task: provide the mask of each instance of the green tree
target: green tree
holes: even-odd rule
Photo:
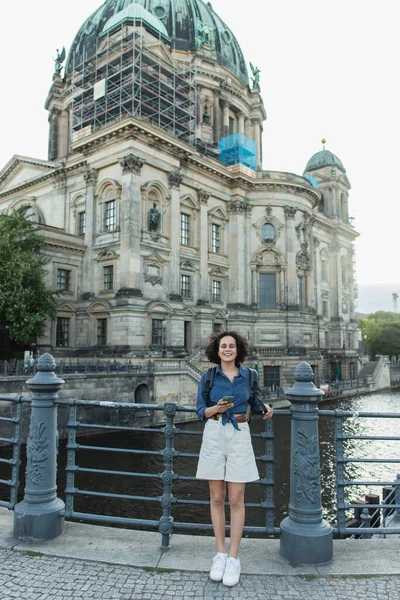
[[[55,319],[57,306],[56,293],[47,289],[45,285],[45,278],[47,259],[40,251],[45,244],[43,238],[36,232],[37,226],[27,216],[28,206],[23,206],[12,213],[0,215],[0,319],[8,328],[10,338],[18,342],[31,342],[43,333],[47,316]]]
[[[373,354],[380,354],[392,356],[400,356],[400,317],[397,313],[384,311],[378,311],[371,314],[365,319],[359,319],[359,326],[361,331],[363,342],[371,350]]]

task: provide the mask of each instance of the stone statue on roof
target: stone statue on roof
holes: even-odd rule
[[[197,31],[198,35],[197,40],[197,45],[199,48],[203,47],[208,50],[213,50],[214,46],[212,38],[212,31],[210,27],[206,24],[200,21],[199,21],[197,25]]]
[[[260,70],[258,67],[254,67],[250,61],[250,66],[253,76],[252,80],[253,84],[253,90],[256,89],[260,90]]]
[[[61,71],[63,67],[62,64],[64,61],[66,56],[65,47],[63,47],[61,53],[60,53],[58,49],[56,50],[57,54],[56,59],[54,59],[55,64],[54,69],[54,73],[58,75],[61,75]]]

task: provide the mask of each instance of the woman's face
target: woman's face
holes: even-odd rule
[[[222,364],[223,363],[227,364],[234,363],[235,365],[235,361],[237,357],[237,346],[235,338],[231,336],[225,336],[220,339],[219,345],[218,354]]]

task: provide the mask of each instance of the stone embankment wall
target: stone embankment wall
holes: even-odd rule
[[[61,398],[73,398],[106,402],[162,404],[166,402],[175,402],[179,404],[191,405],[195,404],[198,383],[186,373],[177,371],[173,373],[166,373],[150,375],[140,374],[70,374],[63,376],[65,384],[57,395]],[[108,408],[99,406],[94,408],[80,408],[80,418],[89,423],[104,423],[108,425],[145,426],[158,425],[164,423],[164,415],[162,411],[155,412],[146,410],[136,411],[115,411]],[[30,392],[24,384],[29,377],[1,377],[0,382],[0,395],[30,396]],[[66,437],[68,414],[68,407],[59,406],[58,415],[60,437]],[[23,418],[22,437],[25,442],[28,434],[30,406],[23,405]],[[10,416],[10,405],[5,402],[0,402],[0,415]],[[183,413],[176,421],[194,419],[194,413]]]

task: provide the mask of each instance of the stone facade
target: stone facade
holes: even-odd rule
[[[100,125],[73,130],[74,99],[80,90],[74,84],[74,69],[63,78],[55,73],[45,108],[49,110],[51,161],[14,156],[0,173],[0,210],[10,211],[27,203],[47,244],[45,251],[49,258],[47,286],[61,291],[57,321],[49,322],[43,338],[37,341],[39,349],[57,356],[80,356],[183,357],[195,352],[215,328],[238,329],[249,338],[252,361],[257,363],[264,385],[283,385],[291,381],[292,372],[299,359],[306,359],[316,368],[318,380],[330,379],[336,360],[341,366],[342,379],[357,375],[357,327],[354,315],[353,243],[356,235],[348,220],[349,181],[345,171],[325,164],[312,169],[312,177],[262,170],[262,123],[266,117],[259,88],[252,89],[222,65],[212,60],[214,48],[203,44],[196,54],[196,145],[184,142],[167,129],[130,114]],[[257,144],[257,171],[238,163],[227,167],[215,155],[219,139],[230,133],[244,133]],[[173,69],[178,58],[160,38],[154,55],[154,40],[146,29],[142,53],[151,52],[165,68]],[[150,223],[151,209],[157,209],[157,223]],[[126,29],[113,32],[112,44]],[[98,82],[88,79],[94,91]]]

